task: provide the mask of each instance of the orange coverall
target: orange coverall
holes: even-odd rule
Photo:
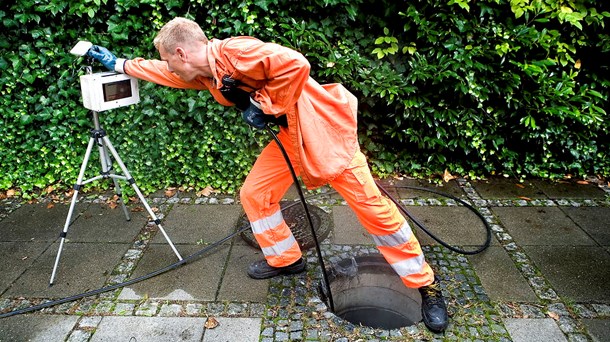
[[[213,78],[200,77],[188,83],[169,71],[165,61],[138,58],[126,61],[123,71],[130,76],[175,88],[208,90],[219,103],[227,106],[234,105],[225,99],[220,91],[222,76],[228,75],[255,90],[254,99],[259,102],[264,113],[277,116],[286,115],[288,128],[281,127],[278,137],[284,146],[295,169],[309,190],[328,183],[340,193],[353,210],[364,227],[368,230],[381,253],[408,287],[417,288],[431,284],[434,280],[433,272],[425,260],[419,243],[394,203],[382,196],[373,179],[364,156],[359,149],[357,138],[357,99],[340,84],[321,85],[309,76],[310,65],[303,55],[291,49],[272,43],[265,43],[251,37],[236,37],[223,40],[211,39],[207,46],[209,63],[214,74]],[[239,196],[256,238],[269,265],[276,267],[286,266],[298,260],[302,255],[297,242],[282,216],[279,203],[293,181],[281,152],[274,141],[264,148],[246,179]]]

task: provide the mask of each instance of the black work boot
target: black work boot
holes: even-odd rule
[[[306,264],[303,258],[301,258],[289,266],[281,267],[273,267],[269,265],[265,259],[257,261],[251,264],[248,269],[248,274],[251,278],[258,279],[265,279],[273,277],[284,274],[295,274],[303,272],[306,268]]]
[[[422,315],[423,321],[427,328],[432,331],[437,333],[441,333],[448,327],[448,316],[447,309],[441,290],[438,278],[436,278],[432,284],[418,288],[422,298]]]

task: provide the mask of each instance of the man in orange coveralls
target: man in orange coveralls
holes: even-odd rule
[[[236,105],[242,112],[242,117],[249,125],[261,129],[269,122],[280,123],[281,127],[278,136],[298,174],[310,190],[328,183],[340,193],[372,236],[379,250],[407,287],[418,288],[422,296],[423,321],[431,331],[443,332],[448,324],[447,310],[438,280],[425,260],[419,243],[407,222],[394,203],[382,196],[376,185],[357,141],[357,99],[340,84],[321,85],[309,76],[310,65],[303,55],[291,49],[249,37],[237,37],[221,40],[208,40],[198,23],[184,18],[175,18],[163,26],[154,40],[162,60],[118,59],[108,50],[96,45],[88,51],[88,55],[102,62],[108,69],[127,74],[136,78],[175,88],[208,90],[219,103],[226,106]],[[257,279],[270,278],[278,275],[299,273],[305,270],[305,262],[298,244],[282,216],[279,203],[293,181],[280,149],[274,141],[264,148],[246,179],[239,195],[256,239],[266,258],[249,265],[248,276]]]

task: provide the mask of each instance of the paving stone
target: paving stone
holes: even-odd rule
[[[547,318],[545,319],[505,319],[505,325],[514,342],[529,342],[535,340],[535,341],[556,342],[568,342],[564,335],[555,323],[553,319]],[[535,331],[535,337],[531,334]]]
[[[347,206],[334,206],[332,210],[332,215],[334,223],[334,227],[331,241],[336,244],[374,244],[373,240],[370,235],[363,226],[362,226],[351,208]]]
[[[496,177],[486,180],[472,181],[471,184],[483,199],[516,199],[525,197],[531,199],[546,199],[547,197],[544,193],[531,182],[529,181],[520,182],[513,178]]]
[[[4,292],[13,281],[30,267],[45,250],[50,246],[51,242],[0,242],[0,260],[3,260],[0,264],[0,293]]]
[[[573,246],[578,245],[587,246],[596,245],[595,241],[592,239],[565,214],[558,208],[547,207],[543,208],[531,207],[522,207],[518,208],[510,207],[493,207],[492,210],[518,245],[564,245]]]
[[[203,334],[205,318],[183,317],[118,317],[108,316],[103,318],[93,336],[91,342],[135,341],[160,342],[175,341],[196,342],[200,342]]]
[[[460,246],[473,246],[465,248],[468,250],[473,250],[477,247],[483,245],[485,241],[486,233],[485,226],[479,217],[468,209],[463,207],[449,207],[413,206],[406,209],[431,232],[442,240],[451,245]],[[415,231],[422,245],[434,245],[438,246],[439,244],[411,222],[411,226]],[[491,245],[499,245],[498,241],[492,235]]]
[[[198,258],[173,270],[141,282],[125,287],[120,294],[119,299],[140,299],[145,298],[172,300],[207,300],[211,301],[216,299],[216,293],[219,286],[229,248],[229,244],[224,244]],[[165,267],[177,261],[176,256],[167,244],[152,244],[138,264],[132,277],[135,278],[155,271]],[[191,245],[178,245],[176,249],[185,257],[198,251],[205,246]]]
[[[54,341],[63,341],[67,338],[79,317],[77,316],[53,315],[20,315],[7,318],[2,318],[0,326],[0,342],[25,341],[39,342]]]
[[[32,265],[27,271],[16,280],[14,285],[5,294],[10,296],[39,297],[49,298],[58,297],[64,297],[99,288],[103,286],[106,278],[128,248],[128,244],[71,243],[64,244],[54,285],[49,288],[49,282],[59,245],[55,243],[48,248]]]
[[[218,326],[213,329],[205,329],[202,342],[227,342],[231,341],[250,342],[258,342],[260,333],[261,322],[261,318],[233,318],[217,317]]]
[[[54,204],[51,206],[45,203],[25,205],[12,212],[7,218],[0,221],[0,241],[55,241],[63,229],[65,224],[69,206],[62,204]],[[79,214],[85,211],[89,204],[82,204],[78,203],[75,208],[72,220],[76,222],[79,218]]]
[[[146,212],[129,212],[131,218],[128,222],[120,205],[113,209],[105,204],[91,204],[81,215],[68,230],[68,238],[73,242],[106,242],[111,243],[118,242],[131,243],[140,231],[146,224],[148,220]]]
[[[577,302],[610,302],[610,292],[607,285],[610,281],[610,268],[601,265],[610,265],[610,256],[601,247],[543,246],[525,246],[525,250],[528,255],[561,296],[568,297]]]
[[[218,300],[257,302],[261,303],[266,301],[267,291],[269,284],[269,280],[259,280],[251,279],[247,274],[247,268],[253,262],[264,258],[262,252],[258,249],[249,246],[239,245],[234,245],[232,249],[226,269],[223,277],[218,296]]]
[[[501,247],[491,246],[485,251],[479,254],[468,257],[489,297],[495,301],[526,302],[536,302],[538,299],[526,280],[515,266],[506,251]]]
[[[579,184],[575,181],[555,182],[543,180],[532,180],[532,182],[536,187],[540,189],[551,199],[566,198],[596,199],[603,199],[605,196],[605,192],[595,184]]]
[[[565,207],[560,209],[565,212],[568,216],[574,220],[578,226],[588,233],[597,243],[603,246],[610,246],[610,229],[608,229],[610,225],[610,207],[581,207],[577,208],[571,207]]]
[[[206,244],[215,242],[235,231],[235,227],[242,211],[242,207],[237,205],[186,205],[176,204],[167,215],[166,219],[161,224],[174,244],[195,244],[199,242]],[[153,243],[164,243],[165,239],[162,234],[157,234],[153,240]]]
[[[594,342],[602,342],[610,340],[610,318],[605,319],[583,319],[582,321],[586,328],[589,334],[593,339]]]

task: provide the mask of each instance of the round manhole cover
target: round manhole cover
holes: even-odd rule
[[[292,202],[284,201],[279,203],[282,209],[282,214],[286,223],[291,230],[301,249],[306,250],[315,247],[315,241],[311,233],[311,229],[301,202]],[[329,214],[320,208],[309,204],[306,205],[310,214],[318,242],[321,242],[328,237],[332,228]],[[245,241],[253,247],[260,248],[251,230],[248,229],[240,234]],[[250,226],[247,216],[243,214],[237,225],[238,230]]]
[[[327,267],[334,306],[334,314],[354,324],[389,330],[416,324],[421,320],[421,297],[418,290],[406,287],[391,267],[380,254],[371,254],[342,260]],[[325,290],[320,286],[321,297],[326,301]]]

